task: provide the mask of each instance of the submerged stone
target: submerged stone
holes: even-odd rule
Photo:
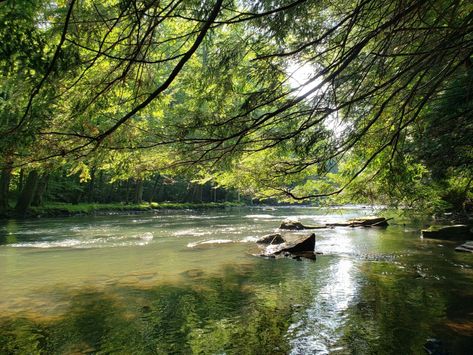
[[[473,241],[469,241],[455,248],[455,251],[462,252],[464,252],[473,253]]]
[[[424,349],[428,355],[448,355],[448,352],[445,350],[443,345],[441,341],[433,338],[432,338],[427,340],[427,341],[424,345]]]

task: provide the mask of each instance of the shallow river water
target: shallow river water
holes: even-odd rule
[[[259,251],[254,239],[271,232],[287,217],[297,218],[305,224],[332,222],[377,213],[367,208],[318,209],[277,207],[273,208],[238,208],[204,211],[172,211],[146,215],[58,218],[3,222],[0,226],[0,354],[367,354],[424,354],[423,346],[429,338],[439,339],[450,354],[473,354],[473,254],[454,253],[455,243],[421,239],[418,228],[394,223],[387,228],[337,228],[317,231],[316,251],[323,253],[316,260],[266,259],[252,256]]]

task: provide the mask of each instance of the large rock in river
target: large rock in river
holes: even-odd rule
[[[450,239],[465,240],[471,238],[471,232],[469,226],[460,224],[456,225],[432,226],[427,229],[421,231],[421,235],[423,238],[442,239]]]
[[[273,257],[281,255],[285,256],[288,255],[292,255],[298,257],[303,257],[313,259],[315,259],[315,255],[314,251],[316,238],[314,233],[309,236],[293,236],[285,242],[277,245],[269,245],[265,250],[261,256],[266,256]]]
[[[261,244],[280,244],[285,242],[285,240],[282,236],[281,234],[277,233],[276,234],[272,234],[266,235],[260,238],[256,241],[256,243]]]

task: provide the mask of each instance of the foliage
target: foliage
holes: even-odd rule
[[[134,200],[142,201],[143,184],[152,184],[156,174],[173,179],[216,184],[260,198],[275,197],[285,201],[304,200],[323,202],[369,201],[434,210],[450,207],[467,210],[472,193],[471,148],[471,99],[473,36],[472,5],[466,1],[388,1],[368,0],[343,2],[277,1],[196,1],[192,0],[132,1],[5,1],[0,4],[0,68],[4,76],[0,86],[0,166],[4,172],[1,199],[9,194],[11,175],[15,187],[20,168],[54,175],[49,192],[39,180],[36,191],[58,201],[73,200],[82,194],[90,200],[97,176],[107,176],[99,188],[102,201],[107,201],[113,185],[135,184]],[[297,78],[303,70],[310,72],[307,78]],[[121,201],[132,200],[126,191]]]

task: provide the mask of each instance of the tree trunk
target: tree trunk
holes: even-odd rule
[[[217,202],[217,191],[218,187],[217,187],[212,184],[211,187],[211,202]]]
[[[95,168],[92,168],[91,170],[90,179],[89,184],[88,182],[86,197],[86,201],[90,203],[91,202],[95,202],[94,189],[95,191]]]
[[[136,180],[135,196],[134,202],[137,204],[141,204],[143,201],[143,180],[141,179]]]
[[[160,202],[164,201],[163,196],[163,190],[165,186],[163,181],[156,190],[155,196],[156,202]]]
[[[130,197],[130,179],[127,179],[126,184],[125,202],[127,204],[129,203]]]
[[[161,178],[159,174],[158,174],[155,179],[152,191],[151,192],[149,199],[149,203],[152,203],[154,198],[155,197],[158,184]]]
[[[24,172],[23,168],[22,170],[21,168],[19,174],[19,179],[17,189],[17,193],[20,194],[23,189]]]
[[[32,206],[42,206],[43,204],[43,198],[45,191],[46,191],[49,179],[49,174],[45,173],[38,180],[36,189],[32,202]]]
[[[18,197],[18,200],[15,208],[17,212],[21,215],[25,215],[30,206],[34,196],[37,187],[38,181],[38,173],[36,170],[32,170],[28,175],[26,181],[22,190]]]
[[[11,179],[12,167],[13,163],[9,162],[8,163],[7,162],[2,170],[0,178],[0,215],[4,213],[9,209],[9,188]]]
[[[110,183],[106,199],[106,203],[112,203],[113,201],[113,197],[114,193],[115,183]]]
[[[197,201],[198,203],[199,186],[201,186],[197,184],[193,184],[192,187],[192,194],[190,202],[196,203]]]
[[[105,201],[105,196],[104,192],[105,188],[105,182],[104,175],[103,171],[100,171],[99,174],[98,184],[97,191],[97,195],[98,195],[96,199],[98,203],[99,202],[104,203]]]

